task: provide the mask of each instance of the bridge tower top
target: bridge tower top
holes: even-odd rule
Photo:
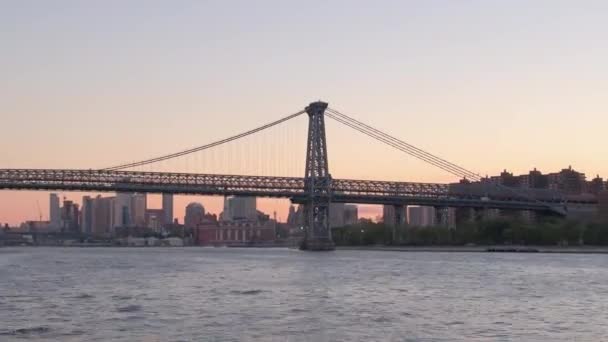
[[[324,113],[329,104],[321,101],[317,101],[309,104],[305,109],[309,117],[307,149],[306,163],[305,178],[311,179],[320,178],[328,178],[329,176],[326,139]]]
[[[305,109],[305,110],[309,116],[320,115],[324,115],[324,113],[328,106],[328,103],[320,101],[316,101],[309,104]]]

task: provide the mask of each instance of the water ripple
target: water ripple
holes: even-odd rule
[[[605,341],[606,308],[608,304],[608,255],[502,255],[478,253],[420,253],[341,251],[329,254],[309,254],[293,250],[263,249],[71,248],[2,248],[1,255],[11,259],[0,271],[0,340],[159,341],[477,341],[498,340],[531,341]]]

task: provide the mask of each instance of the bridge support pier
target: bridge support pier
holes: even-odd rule
[[[301,245],[301,249],[313,251],[327,251],[334,250],[334,244],[332,239],[329,219],[329,215],[331,199],[331,177],[328,170],[327,148],[324,119],[324,112],[329,104],[322,102],[313,102],[306,109],[309,119],[305,177],[305,190],[309,196],[305,207],[304,223],[305,231],[305,235]]]

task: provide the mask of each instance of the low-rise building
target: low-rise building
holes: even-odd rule
[[[252,221],[246,222],[247,221],[234,222],[228,221],[212,222],[199,225],[195,230],[195,238],[198,245],[242,245],[259,243],[275,241],[276,238],[275,223],[273,220],[262,223]]]

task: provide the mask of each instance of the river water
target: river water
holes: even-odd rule
[[[362,251],[343,251],[315,253],[286,249],[179,248],[23,248],[0,248],[0,341],[573,341],[608,341],[608,255],[449,253]]]

